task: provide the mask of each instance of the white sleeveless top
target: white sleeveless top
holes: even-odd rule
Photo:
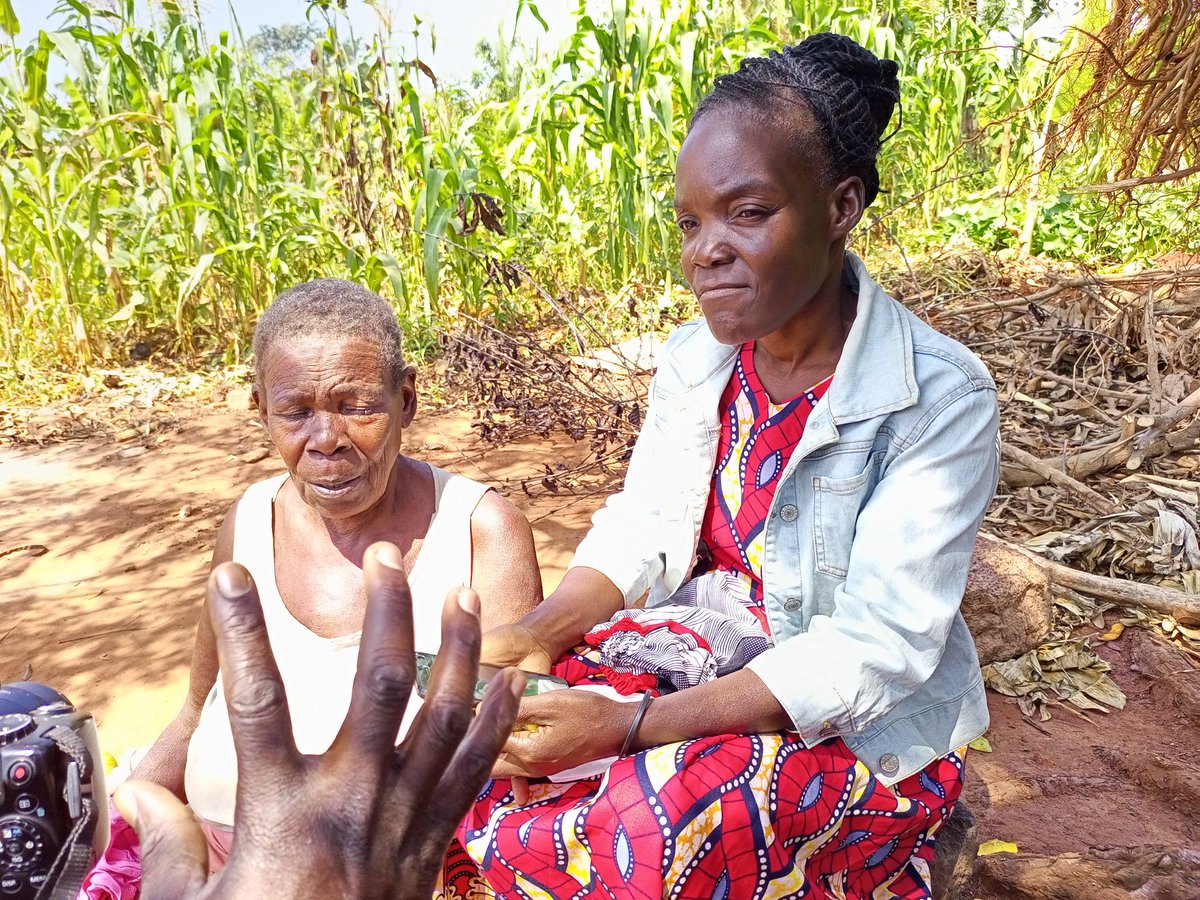
[[[236,511],[233,560],[248,568],[258,589],[271,647],[284,683],[296,745],[302,754],[321,754],[330,747],[348,710],[362,631],[336,638],[320,637],[304,626],[287,610],[276,585],[273,533],[274,500],[289,475],[285,474],[252,485],[243,495]],[[429,653],[438,652],[441,636],[440,622],[443,603],[450,589],[470,584],[472,551],[470,521],[473,511],[489,487],[430,465],[435,491],[435,511],[408,580],[412,592],[415,648]],[[237,777],[236,756],[220,674],[205,701],[197,728],[190,741],[185,772],[185,792],[192,810],[207,822],[228,827],[233,825]],[[422,702],[414,690],[400,729],[398,740],[405,734]]]

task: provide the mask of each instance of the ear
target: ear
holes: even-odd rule
[[[399,415],[401,427],[406,428],[412,423],[417,407],[416,374],[415,366],[406,366],[402,372],[398,387],[400,395],[400,411]]]
[[[845,239],[861,219],[865,209],[865,185],[859,176],[850,176],[837,184],[832,190],[830,196],[830,242],[834,243]]]
[[[261,422],[265,427],[267,415],[267,409],[265,399],[265,394],[257,380],[252,386],[249,399],[249,408],[257,411]]]

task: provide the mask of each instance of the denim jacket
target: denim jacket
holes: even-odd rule
[[[857,312],[830,387],[813,412],[777,487],[766,524],[763,570],[765,605],[775,645],[748,664],[787,711],[800,738],[809,746],[839,735],[866,765],[889,786],[983,734],[989,720],[976,650],[959,610],[978,527],[997,484],[999,469],[998,409],[995,385],[982,363],[958,343],[932,329],[883,292],[856,256],[847,253],[847,274],[858,287]],[[666,603],[691,573],[712,478],[720,429],[718,403],[734,366],[738,348],[719,344],[702,321],[679,327],[668,340],[650,390],[648,414],[636,444],[622,491],[608,499],[571,562],[607,575],[631,604],[647,593],[647,605]]]

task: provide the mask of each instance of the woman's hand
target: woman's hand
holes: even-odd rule
[[[510,737],[493,770],[495,777],[545,777],[591,761],[619,754],[638,704],[616,701],[585,689],[562,689],[523,699]]]
[[[483,664],[500,667],[515,666],[527,672],[549,674],[554,656],[531,628],[519,622],[491,629],[483,635],[480,659]]]
[[[394,741],[416,676],[411,598],[397,547],[378,543],[369,549],[363,564],[368,599],[357,671],[347,716],[330,749],[322,756],[302,756],[295,747],[285,691],[272,655],[257,592],[246,570],[230,562],[216,568],[208,583],[208,596],[239,769],[234,840],[227,867],[209,878],[205,839],[193,815],[161,785],[132,780],[117,791],[114,802],[141,838],[144,870],[143,898],[325,897],[370,898],[429,898],[449,840],[481,788],[513,722],[525,679],[512,669],[498,677],[476,715],[471,715],[480,641],[478,595],[466,589],[452,591],[442,611],[443,640],[427,700],[401,746]]]

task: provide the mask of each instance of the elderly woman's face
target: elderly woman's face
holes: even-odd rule
[[[321,338],[308,336],[285,345],[278,342],[269,349],[262,370],[262,383],[255,386],[255,397],[263,422],[303,499],[326,517],[343,518],[367,511],[383,496],[401,445],[401,430],[411,422],[415,411],[415,388],[413,371],[407,368],[400,384],[394,386],[391,374],[385,370],[377,346],[362,339]]]
[[[765,127],[760,116],[719,106],[699,119],[684,142],[677,161],[675,207],[682,238],[681,265],[715,337],[723,343],[734,344],[763,338],[794,319],[827,281],[836,262],[830,248],[837,239],[835,191],[823,185],[817,166],[802,159],[782,127]]]

